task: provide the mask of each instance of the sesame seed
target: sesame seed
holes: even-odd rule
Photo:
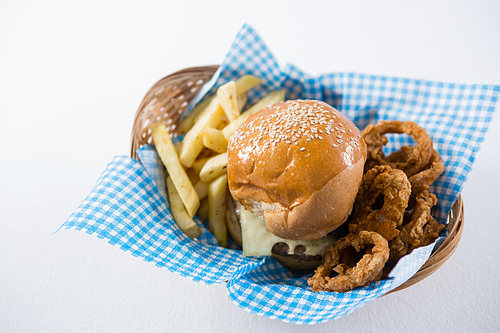
[[[231,137],[228,146],[228,150],[232,151],[245,148],[245,151],[249,152],[256,149],[260,152],[270,147],[274,147],[282,143],[299,145],[300,139],[304,138],[307,143],[317,139],[322,141],[326,135],[337,134],[337,143],[333,143],[334,147],[341,143],[343,138],[341,134],[348,130],[353,133],[350,129],[342,129],[347,122],[341,123],[331,111],[323,107],[322,103],[306,104],[301,105],[301,101],[295,101],[290,103],[284,108],[281,106],[267,107],[266,110],[271,110],[271,114],[264,116],[260,116],[247,123],[243,124]],[[351,138],[350,143],[355,141]],[[336,134],[334,130],[338,131]]]
[[[305,151],[305,148],[303,147],[299,149],[301,150],[299,151]]]

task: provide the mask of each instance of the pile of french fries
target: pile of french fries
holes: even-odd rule
[[[158,123],[151,125],[153,141],[160,157],[168,172],[167,184],[170,206],[174,219],[181,230],[190,237],[195,238],[201,234],[201,230],[193,220],[193,216],[197,213],[204,219],[208,221],[209,230],[223,247],[227,247],[227,228],[225,218],[226,214],[227,176],[226,170],[228,161],[227,148],[228,142],[231,136],[248,117],[269,105],[284,101],[284,91],[277,90],[271,92],[243,113],[242,111],[247,101],[246,92],[261,83],[260,79],[251,75],[245,75],[235,81],[231,81],[219,87],[216,94],[196,105],[188,116],[182,121],[177,130],[177,134],[185,134],[183,141],[178,146],[174,145],[164,123]]]

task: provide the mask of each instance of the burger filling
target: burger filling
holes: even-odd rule
[[[297,253],[304,254],[308,256],[323,256],[326,247],[334,243],[336,239],[333,235],[328,235],[320,239],[314,240],[290,240],[281,238],[271,233],[267,227],[265,221],[250,212],[241,205],[240,210],[241,225],[243,248],[243,254],[246,256],[271,256],[275,244],[280,244],[280,252],[284,252],[285,248],[290,255]]]

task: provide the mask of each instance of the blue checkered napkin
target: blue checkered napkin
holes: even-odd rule
[[[307,285],[307,279],[312,276],[312,273],[302,277],[296,277],[272,258],[267,258],[262,265],[237,279],[230,280],[227,285],[229,296],[233,302],[247,311],[257,314],[291,323],[312,325],[332,320],[348,314],[400,285],[414,275],[425,262],[432,251],[432,245],[415,250],[411,258],[405,256],[392,271],[397,272],[398,278],[374,282],[368,287],[357,288],[349,293],[333,293],[325,292],[313,293]]]
[[[189,238],[178,229],[164,198],[144,167],[138,162],[128,157],[118,156],[108,165],[89,195],[61,228],[80,230],[106,240],[110,243],[135,256],[190,278],[195,281],[210,284],[222,283],[232,278],[236,271],[247,265],[254,267],[261,262],[243,257],[240,251],[207,244],[211,242],[203,225],[205,236],[204,245],[201,240]]]
[[[146,170],[147,173],[157,187],[160,193],[166,201],[167,199],[167,193],[165,173],[165,169],[157,152],[153,145],[146,145],[137,151],[138,158],[141,163]],[[164,202],[168,205],[168,201]]]
[[[410,257],[403,257],[390,275],[397,274],[397,278],[380,281],[373,283],[368,287],[357,288],[349,293],[333,293],[325,292],[313,293],[308,286],[307,279],[312,276],[312,272],[306,276],[296,277],[289,271],[272,258],[266,258],[263,264],[243,275],[239,278],[230,280],[227,285],[229,297],[236,304],[249,312],[295,324],[316,324],[332,320],[348,314],[378,297],[399,286],[415,274],[428,258],[432,250],[432,245],[415,250]]]

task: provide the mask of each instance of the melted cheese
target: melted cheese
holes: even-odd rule
[[[266,226],[265,221],[251,213],[242,206],[240,211],[241,221],[243,252],[244,256],[271,256],[273,246],[277,243],[283,242],[289,245],[289,254],[293,254],[296,246],[301,245],[305,246],[306,249],[305,254],[310,255],[323,255],[326,246],[331,245],[337,240],[334,236],[328,235],[320,239],[314,240],[289,240],[278,237],[271,233]]]

